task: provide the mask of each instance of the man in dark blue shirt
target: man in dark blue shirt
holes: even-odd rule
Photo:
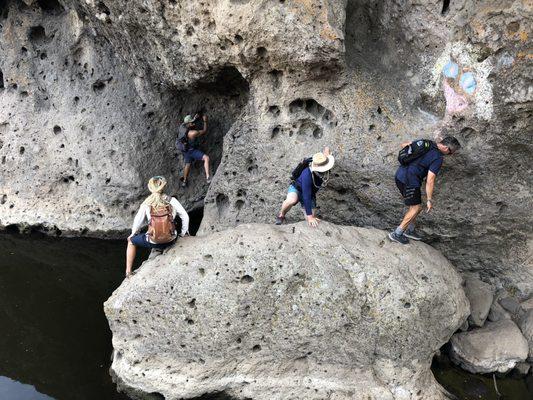
[[[422,210],[421,191],[422,182],[426,179],[427,212],[430,212],[433,206],[432,200],[435,181],[436,177],[439,172],[443,162],[443,156],[453,154],[460,148],[460,144],[457,139],[452,136],[446,136],[443,140],[438,143],[432,143],[428,151],[408,164],[400,166],[397,171],[395,176],[396,184],[401,193],[405,203],[409,208],[400,225],[392,232],[388,235],[390,240],[404,244],[409,242],[409,238],[415,240],[421,240],[421,237],[416,234],[414,230],[416,218]],[[412,142],[402,143],[402,148],[416,144],[418,141]]]
[[[318,226],[319,219],[315,216],[316,210],[316,194],[320,188],[325,186],[329,177],[329,172],[334,164],[334,157],[330,155],[330,151],[327,146],[322,153],[317,153],[313,155],[311,164],[302,171],[298,177],[289,187],[287,196],[276,219],[276,225],[281,225],[285,220],[285,215],[293,206],[299,202],[304,210],[307,222],[310,226],[314,227]]]

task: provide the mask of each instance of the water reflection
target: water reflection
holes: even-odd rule
[[[54,400],[53,398],[47,395],[40,393],[36,390],[34,386],[21,383],[4,376],[0,376],[0,399],[4,399],[6,400],[10,399],[25,400]]]
[[[59,400],[92,400],[96,399],[117,400],[128,399],[123,395],[117,393],[108,372],[111,349],[111,335],[101,306],[123,279],[125,243],[85,239],[54,239],[0,235],[0,375],[33,385],[37,391]],[[0,396],[1,400],[21,400],[17,397]]]

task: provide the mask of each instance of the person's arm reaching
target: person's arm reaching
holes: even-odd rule
[[[203,118],[203,129],[201,130],[190,130],[188,133],[188,138],[192,140],[193,139],[200,136],[204,135],[207,133],[208,125],[208,119],[206,115],[204,115]]]
[[[132,226],[131,234],[130,237],[131,237],[139,232],[143,225],[145,221],[146,217],[146,205],[142,204],[139,209],[134,219]]]
[[[402,149],[407,146],[411,145],[412,142],[403,142],[402,144],[401,142],[401,147]]]
[[[188,234],[189,224],[189,217],[186,211],[176,198],[173,197],[170,202],[173,208],[176,212],[180,218],[182,222],[182,226],[180,236],[184,236]]]
[[[439,172],[443,162],[443,157],[439,157],[434,159],[431,163],[429,167],[428,172],[426,183],[427,208],[428,213],[431,211],[433,204],[432,205],[433,197],[433,193],[436,177]]]
[[[429,213],[433,207],[432,202],[435,181],[436,179],[436,174],[430,171],[429,170],[426,182],[426,186],[427,206],[427,213]]]

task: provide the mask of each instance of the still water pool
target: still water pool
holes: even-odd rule
[[[123,278],[125,242],[97,240],[84,238],[72,239],[0,234],[0,400],[128,400],[125,395],[117,393],[109,375],[111,347],[111,335],[103,310],[103,303],[120,284]],[[433,363],[433,371],[437,379],[459,399],[498,399],[490,378],[471,375],[443,361]],[[526,379],[498,379],[500,391],[507,400],[533,400],[533,383]],[[223,396],[203,396],[203,400],[223,399]],[[138,263],[147,256],[147,252],[139,252]]]

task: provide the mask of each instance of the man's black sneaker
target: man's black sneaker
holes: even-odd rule
[[[414,230],[409,232],[407,231],[405,231],[403,235],[408,238],[417,241],[421,241],[422,239],[423,238],[418,235]]]
[[[389,239],[394,242],[397,242],[404,245],[409,243],[409,239],[402,234],[403,235],[397,235],[394,231],[390,233],[389,232],[388,237]]]
[[[276,219],[275,224],[278,225],[282,225],[285,221],[285,217],[279,216],[277,216]]]

